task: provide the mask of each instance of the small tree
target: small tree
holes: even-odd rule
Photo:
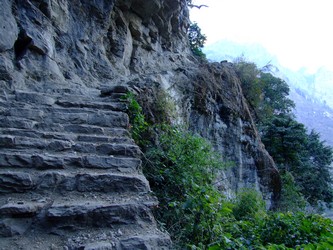
[[[201,30],[197,23],[192,23],[189,28],[188,31],[188,38],[190,43],[190,47],[193,53],[198,56],[203,57],[205,57],[205,55],[202,51],[202,49],[206,40],[206,36],[201,33]]]

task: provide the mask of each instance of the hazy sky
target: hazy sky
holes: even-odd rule
[[[192,9],[190,15],[192,21],[196,21],[202,29],[202,33],[206,34],[208,38],[207,45],[220,40],[226,39],[241,43],[260,43],[265,47],[273,54],[277,56],[281,64],[295,70],[305,66],[309,71],[313,71],[324,65],[333,70],[333,0],[192,0],[196,4],[205,4],[209,6],[208,8],[202,7],[199,11],[196,7]]]

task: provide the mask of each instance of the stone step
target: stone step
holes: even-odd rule
[[[66,141],[81,142],[104,143],[111,143],[130,144],[134,144],[133,139],[129,138],[128,130],[123,129],[119,128],[120,129],[114,129],[110,136],[97,135],[81,134],[54,132],[47,132],[39,131],[31,129],[24,129],[4,128],[0,128],[0,134],[5,135],[12,136],[16,136],[29,138],[40,139],[50,139]]]
[[[8,128],[25,129],[33,129],[37,122],[30,120],[17,117],[13,117],[0,115],[1,122],[0,123],[0,127],[3,128]]]
[[[127,110],[127,106],[125,102],[87,102],[83,100],[74,100],[60,99],[55,102],[55,103],[60,106],[66,108],[86,108],[100,110],[119,111],[125,111]]]
[[[44,193],[44,197],[39,199],[30,199],[25,195],[21,194],[14,198],[11,196],[4,194],[0,199],[0,217],[3,218],[13,217],[28,218],[35,217],[44,210],[44,212],[50,208],[54,203],[72,205],[75,200],[75,204],[93,204],[97,203],[104,204],[123,204],[134,203],[141,204],[145,205],[149,207],[153,207],[158,205],[158,200],[149,193],[140,193],[142,194],[134,193],[117,193],[117,195],[110,195],[110,193],[98,193],[94,192],[84,193],[73,192],[71,193],[66,193],[66,196],[60,194],[56,195],[52,194],[48,197]]]
[[[135,249],[142,250],[149,249],[168,250],[173,248],[171,240],[169,236],[169,235],[159,232],[155,233],[156,232],[149,232],[151,233],[135,235],[134,233],[131,237],[123,237],[116,246],[115,249],[124,250],[131,250]]]
[[[130,92],[130,88],[127,86],[120,85],[116,86],[101,86],[100,89],[100,96],[105,97],[107,97],[114,94],[114,93],[123,94],[128,94],[126,93]]]
[[[22,241],[17,241],[17,237],[11,237],[1,238],[3,249],[27,249],[24,242],[29,244],[29,249],[40,250],[50,249],[93,250],[166,250],[173,249],[172,243],[168,234],[162,232],[156,229],[156,224],[146,223],[142,226],[142,222],[140,225],[134,224],[129,225],[117,224],[119,225],[114,224],[107,228],[91,227],[80,227],[79,230],[71,230],[72,227],[64,228],[36,228],[32,223],[31,227],[35,229],[27,231],[19,236]]]
[[[127,108],[126,102],[119,97],[111,97],[105,98],[99,97],[95,98],[91,98],[84,96],[73,96],[69,95],[65,96],[58,96],[41,93],[16,91],[15,95],[10,95],[0,99],[0,106],[4,107],[8,106],[10,100],[11,105],[15,107],[34,106],[43,107],[41,106],[48,107],[53,105],[57,105],[61,107],[70,108],[74,107],[81,108],[86,108],[102,110],[101,109],[112,111],[125,111]]]
[[[79,191],[70,191],[58,192],[58,190],[55,192],[49,192],[45,189],[40,192],[18,193],[2,193],[0,197],[0,207],[10,204],[14,204],[31,206],[30,205],[42,207],[47,206],[44,204],[52,204],[55,200],[60,200],[63,202],[76,200],[81,202],[89,200],[96,201],[102,201],[110,203],[126,203],[135,201],[136,202],[143,202],[146,204],[157,204],[158,202],[156,197],[152,196],[152,194],[149,190],[144,192],[121,191],[105,192],[97,192],[91,191],[87,192]],[[38,171],[37,173],[31,172],[30,174],[33,176],[38,176]],[[94,172],[93,175],[97,174],[102,175],[106,172],[100,172],[98,173]],[[85,174],[79,172],[75,173],[73,171],[72,175]],[[52,171],[55,172],[60,172],[58,171]]]
[[[116,157],[108,156],[110,157],[87,154],[78,154],[66,152],[65,154],[58,153],[42,153],[44,152],[28,149],[24,149],[20,151],[16,150],[5,149],[0,151],[0,168],[37,169],[41,170],[58,169],[66,169],[68,170],[85,168],[86,169],[105,169],[105,170],[123,173],[137,173],[141,165],[141,160],[137,158],[114,156]]]
[[[82,108],[84,107],[89,108],[122,111],[126,110],[127,106],[124,97],[125,93],[108,92],[108,95],[104,95],[101,93],[98,95],[93,95],[91,96],[74,94],[62,93],[49,93],[35,92],[19,90],[12,93],[13,94],[0,95],[0,106],[4,106],[10,102],[12,105],[16,105],[20,106],[30,104],[30,105],[47,106],[58,105],[64,107],[78,107]]]
[[[39,88],[38,92],[21,90],[17,90],[11,94],[15,100],[23,102],[27,102],[39,104],[45,103],[45,99],[47,103],[48,97],[54,100],[58,100],[60,98],[64,98],[68,100],[77,100],[85,102],[91,102],[98,101],[102,102],[123,101],[123,97],[131,90],[125,86],[103,86],[100,90],[92,89],[88,94],[86,93],[82,94],[72,91],[72,89],[52,89],[54,90],[49,89],[46,91],[41,91]],[[7,100],[10,94],[6,94],[6,98]]]
[[[78,134],[95,135],[111,136],[128,135],[128,131],[124,128],[120,127],[108,127],[110,126],[105,127],[93,125],[79,124],[61,124],[53,123],[39,122],[23,118],[17,117],[6,116],[4,117],[0,115],[1,122],[0,124],[0,128],[25,129],[23,130],[35,130],[47,132],[72,133]]]
[[[22,235],[30,227],[34,230],[43,229],[49,233],[59,233],[66,234],[75,230],[83,230],[87,227],[91,232],[92,226],[99,229],[104,228],[112,229],[119,228],[115,232],[119,233],[118,237],[123,235],[127,230],[119,229],[123,226],[127,226],[131,229],[140,227],[141,231],[152,226],[155,222],[149,209],[158,204],[156,199],[147,194],[142,195],[138,194],[134,195],[126,195],[124,199],[98,199],[90,197],[83,199],[77,197],[59,196],[51,198],[36,200],[27,200],[26,197],[18,201],[10,201],[0,205],[0,226],[7,226],[7,230],[2,227],[0,231],[0,236],[10,236],[14,234]],[[22,226],[22,222],[28,223]],[[37,227],[32,224],[33,220]]]
[[[38,108],[19,108],[8,107],[4,108],[1,108],[0,115],[0,119],[3,119],[8,116],[22,118],[34,121],[47,123],[48,124],[52,124],[56,123],[63,124],[85,124],[106,127],[121,127],[126,128],[128,125],[128,116],[126,113],[117,111],[106,111],[94,110],[79,108]]]
[[[33,192],[46,194],[50,191],[52,195],[58,194],[62,194],[70,192],[87,192],[110,193],[145,193],[150,192],[149,183],[143,175],[135,174],[117,174],[108,172],[86,171],[82,172],[57,171],[32,171],[26,172],[10,169],[12,170],[0,170],[0,193],[4,194]]]
[[[47,211],[46,216],[51,227],[62,228],[73,228],[90,226],[99,227],[112,227],[112,225],[120,225],[118,224],[129,225],[143,223],[153,223],[154,221],[150,209],[146,204],[130,202],[130,203],[111,204],[103,201],[88,201],[80,202],[76,201],[68,202],[63,202],[55,201]]]
[[[69,140],[47,139],[31,138],[16,136],[0,135],[0,149],[16,149],[20,150],[25,149],[36,149],[46,151],[50,153],[56,152],[63,152],[80,153],[101,155],[116,156],[139,157],[141,154],[139,147],[133,144],[109,143],[98,143],[80,142],[76,142]]]
[[[0,217],[3,218],[13,217],[26,218],[30,218],[38,215],[42,210],[47,208],[48,207],[52,205],[51,201],[47,201],[46,199],[42,201],[23,201],[23,200],[15,202],[9,202],[5,204],[0,207]]]

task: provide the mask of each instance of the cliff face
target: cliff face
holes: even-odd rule
[[[274,208],[275,203],[278,199],[280,190],[280,178],[273,161],[265,149],[261,141],[253,121],[247,104],[242,92],[240,82],[235,72],[232,63],[222,62],[218,63],[200,65],[199,67],[190,78],[192,83],[188,83],[191,87],[187,89],[184,100],[188,104],[185,113],[188,114],[187,121],[193,131],[200,134],[211,141],[215,147],[217,151],[221,153],[224,159],[231,162],[231,167],[222,175],[218,181],[221,190],[228,191],[236,191],[242,188],[248,187],[255,188],[261,191],[267,203],[267,207]]]
[[[65,246],[70,249],[166,249],[170,243],[168,236],[158,231],[149,209],[156,203],[148,194],[149,187],[141,173],[138,149],[127,135],[128,120],[121,97],[129,87],[144,95],[150,88],[164,89],[175,101],[180,121],[187,123],[191,129],[212,141],[218,151],[227,159],[234,163],[233,167],[221,175],[219,187],[224,191],[236,190],[242,187],[253,186],[261,190],[269,205],[278,198],[280,186],[279,176],[273,161],[264,148],[257,133],[232,65],[227,63],[211,64],[200,62],[192,56],[189,50],[186,35],[189,19],[185,0],[113,0],[30,0],[24,1],[5,0],[0,3],[0,81],[1,124],[0,191],[3,195],[0,200],[0,235],[8,237],[1,241],[4,247],[14,244],[24,248],[31,237],[38,239],[31,248],[46,249],[52,246]]]
[[[1,16],[2,20],[0,45],[1,57],[1,72],[6,81],[2,83],[3,88],[12,89],[16,88],[25,89],[45,90],[49,91],[69,85],[72,90],[79,91],[83,88],[122,83],[126,83],[135,74],[148,74],[166,71],[175,66],[169,62],[178,60],[187,49],[184,40],[188,23],[188,12],[183,1],[172,0],[168,1],[155,0],[149,1],[114,1],[106,0],[86,1],[46,0],[44,1],[2,1]]]

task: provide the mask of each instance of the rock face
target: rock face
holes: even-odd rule
[[[261,191],[268,207],[273,209],[279,198],[280,190],[281,186],[280,181],[280,177],[273,160],[269,155],[260,139],[245,99],[242,93],[240,82],[235,72],[231,63],[224,62],[205,65],[201,65],[200,70],[194,73],[190,78],[193,86],[182,92],[183,98],[183,103],[182,107],[186,107],[187,121],[193,131],[210,140],[217,151],[221,153],[225,160],[230,162],[231,166],[221,175],[217,181],[219,187],[227,193],[230,191],[236,191],[242,188],[250,187]]]
[[[241,187],[254,186],[262,191],[266,200],[274,203],[279,193],[279,177],[273,161],[265,150],[256,131],[236,77],[230,64],[213,64],[201,63],[191,55],[186,36],[189,19],[185,0],[94,0],[3,0],[0,4],[0,84],[1,88],[0,97],[0,194],[0,249],[168,249],[171,243],[168,235],[159,231],[150,210],[158,203],[150,194],[149,184],[141,172],[140,150],[129,136],[126,105],[121,98],[129,87],[144,95],[146,89],[164,89],[174,100],[178,108],[179,120],[188,123],[191,129],[212,141],[218,151],[235,165],[220,178],[221,188],[235,191]]]

